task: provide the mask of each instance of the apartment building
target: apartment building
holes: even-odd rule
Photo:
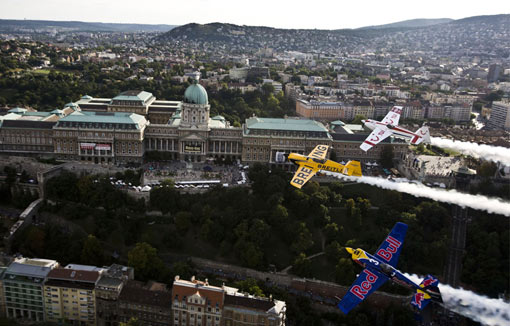
[[[176,276],[173,284],[172,293],[173,326],[250,326],[254,325],[267,326],[284,326],[286,319],[286,305],[284,301],[275,300],[271,297],[267,298],[256,297],[245,293],[240,293],[238,289],[223,285],[220,287],[210,285],[207,280],[203,281],[199,281],[192,277],[190,281],[183,280]]]
[[[171,325],[172,309],[172,299],[171,292],[167,289],[165,284],[154,282],[150,282],[146,284],[138,281],[130,280],[126,284],[122,289],[118,301],[118,314],[120,322],[127,322],[132,318],[137,318],[142,325],[159,326],[166,326]]]
[[[220,287],[212,286],[208,284],[207,279],[205,282],[199,281],[192,277],[191,281],[182,280],[176,275],[172,289],[172,298],[173,326],[219,326],[221,322],[222,318],[224,300],[224,289]]]
[[[493,103],[489,121],[486,126],[492,129],[499,129],[510,130],[510,102],[495,101]]]
[[[57,322],[70,321],[81,326],[97,326],[96,313],[95,286],[101,274],[96,271],[78,270],[66,268],[57,268],[49,271],[44,287],[44,293],[46,320],[52,322]]]
[[[58,262],[54,260],[38,259],[20,258],[11,263],[3,275],[3,283],[7,316],[9,318],[20,320],[39,322],[45,321],[43,286],[45,280],[47,276],[51,271],[59,266]]]
[[[223,320],[223,326],[249,326],[253,325],[276,326],[284,326],[286,323],[286,306],[285,302],[277,300],[273,300],[272,297],[268,298],[262,298],[256,297],[246,294],[235,293],[233,294],[225,294]]]

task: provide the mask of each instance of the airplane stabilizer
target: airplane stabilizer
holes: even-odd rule
[[[412,139],[410,144],[417,145],[423,142],[428,144],[432,143],[431,142],[430,134],[428,126],[422,126],[421,128],[417,130],[415,134],[418,135],[419,135],[419,137],[415,136]]]
[[[343,172],[341,173],[351,176],[361,177],[362,175],[361,165],[359,161],[349,161],[345,166]]]
[[[443,302],[441,296],[440,291],[438,286],[439,282],[437,278],[429,274],[425,278],[420,284],[420,288],[424,290],[417,289],[411,300],[411,305],[421,311],[428,305],[431,301],[441,303]]]

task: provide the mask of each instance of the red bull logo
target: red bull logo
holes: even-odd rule
[[[425,288],[435,283],[437,280],[431,277],[427,277],[429,278],[424,279],[422,283],[420,284]]]
[[[385,241],[389,244],[386,248],[387,249],[382,249],[382,248],[378,250],[377,255],[382,258],[388,262],[390,262],[392,258],[392,255],[397,252],[398,248],[400,248],[401,244],[402,243],[391,236],[388,236]]]
[[[359,285],[355,285],[351,287],[350,292],[359,298],[359,299],[364,300],[366,296],[370,291],[372,289],[372,285],[377,281],[378,277],[377,275],[371,272],[367,269],[363,270],[367,275],[364,281]]]
[[[417,292],[414,296],[413,304],[417,306],[417,307],[421,309],[422,307],[422,303],[425,299],[425,294],[422,292]]]

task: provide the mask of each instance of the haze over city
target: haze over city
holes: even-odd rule
[[[502,12],[502,1],[492,0],[482,2],[476,1],[446,1],[434,0],[416,4],[404,0],[378,1],[372,0],[363,2],[363,6],[356,2],[329,0],[313,3],[301,0],[295,1],[276,1],[262,0],[255,3],[243,3],[233,0],[212,0],[178,1],[152,0],[142,2],[131,0],[106,2],[97,0],[89,1],[85,4],[71,4],[63,0],[40,1],[36,0],[2,0],[0,19],[20,19],[128,23],[159,24],[181,25],[194,22],[202,24],[216,22],[244,25],[267,26],[280,28],[327,29],[357,28],[365,26],[385,24],[404,20],[420,18],[446,18],[459,19],[472,16],[508,13],[508,7],[506,12]]]

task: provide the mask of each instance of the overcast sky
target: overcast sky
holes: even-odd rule
[[[192,22],[199,23],[221,22],[242,25],[252,25],[285,28],[306,28],[329,29],[354,28],[372,25],[377,25],[417,18],[451,18],[456,19],[480,15],[505,14],[510,13],[510,0],[464,0],[428,0],[424,1],[408,0],[306,0],[253,0],[249,1],[239,0],[87,0],[83,1],[63,0],[0,0],[0,19],[71,20],[95,22],[132,23],[182,25]]]

